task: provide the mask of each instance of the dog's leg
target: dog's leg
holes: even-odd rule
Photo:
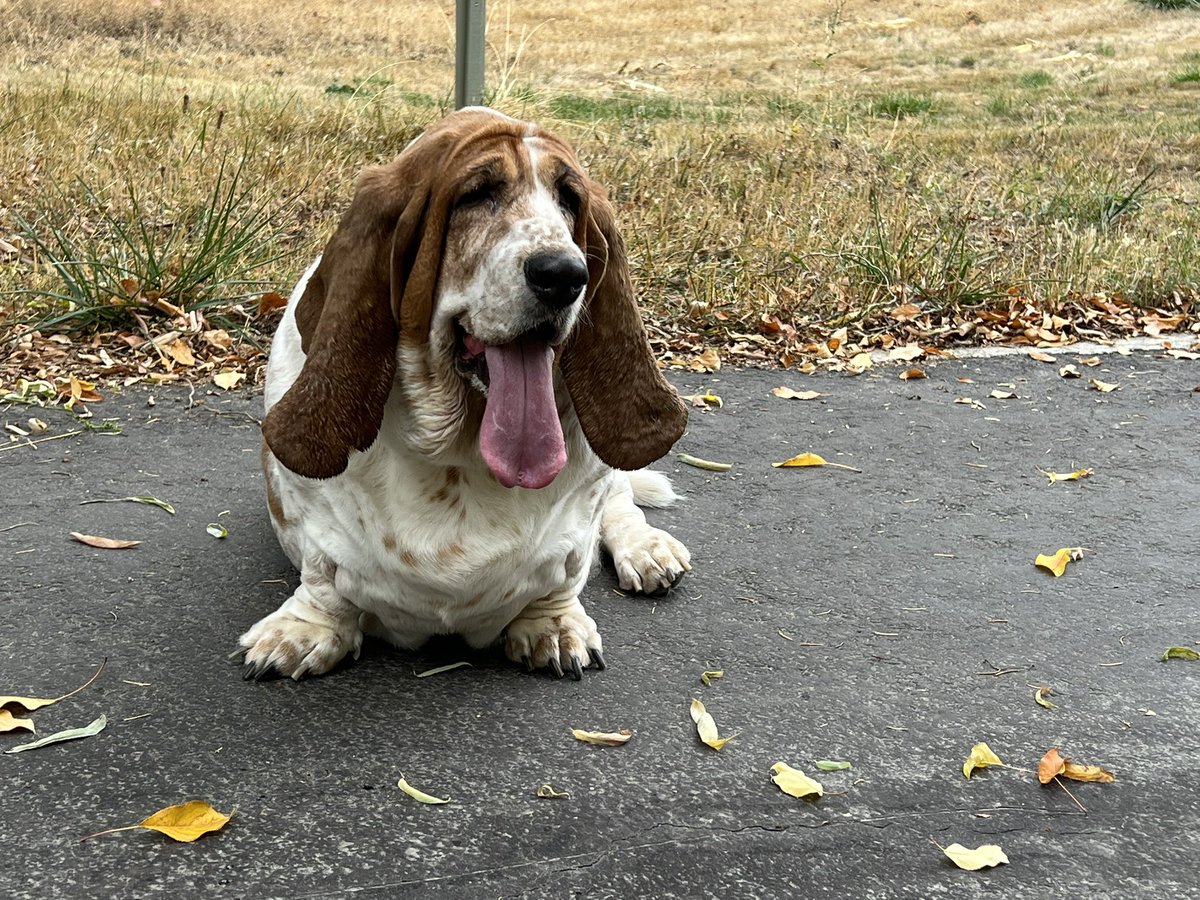
[[[644,472],[627,473],[614,471],[610,489],[601,511],[601,541],[613,559],[620,587],[625,590],[655,595],[666,593],[690,570],[690,555],[686,547],[665,531],[648,525],[642,511],[635,502],[635,484],[646,500],[659,505],[668,505],[676,498],[665,477],[658,473]]]
[[[328,672],[349,652],[358,657],[363,637],[359,624],[359,610],[339,595],[334,586],[334,566],[326,560],[305,559],[301,571],[301,584],[288,600],[277,610],[259,621],[238,640],[245,652],[244,678],[258,680],[274,669],[297,680],[306,675],[319,675]]]
[[[528,671],[547,667],[560,677],[568,670],[576,680],[581,680],[583,670],[593,664],[599,669],[605,668],[602,652],[602,642],[594,621],[586,612],[575,593],[552,595],[532,602],[507,626],[505,637],[506,654],[511,661],[524,664]]]

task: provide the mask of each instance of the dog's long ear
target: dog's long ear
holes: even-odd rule
[[[272,453],[290,470],[310,478],[329,478],[344,472],[351,450],[366,451],[376,438],[395,376],[397,340],[401,321],[412,334],[419,331],[422,319],[427,333],[444,224],[424,241],[430,192],[427,170],[421,164],[426,154],[407,151],[387,165],[368,168],[359,179],[354,198],[327,247],[298,304],[295,315],[306,357],[303,369],[289,390],[267,413],[262,430]],[[401,296],[411,283],[413,296],[408,310]],[[414,296],[424,290],[429,297]]]
[[[624,243],[616,227],[614,210],[600,186],[589,181],[576,229],[576,239],[584,248],[590,273],[585,306],[576,328],[561,354],[560,365],[587,442],[604,463],[616,469],[634,470],[645,466],[666,454],[686,428],[687,408],[660,372],[651,353],[629,275]]]

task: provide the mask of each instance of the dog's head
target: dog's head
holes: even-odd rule
[[[586,176],[568,145],[533,125],[478,108],[453,113],[417,138],[390,164],[367,168],[294,313],[307,360],[297,380],[269,413],[262,427],[272,452],[289,469],[312,478],[332,477],[344,471],[351,450],[366,450],[378,435],[389,396],[398,385],[432,432],[452,433],[482,405],[478,447],[494,476],[505,486],[541,487],[551,482],[565,464],[566,450],[554,394],[555,370],[560,370],[587,442],[604,463],[619,469],[640,468],[665,454],[686,425],[686,408],[656,368],[635,302],[622,243],[604,190]]]

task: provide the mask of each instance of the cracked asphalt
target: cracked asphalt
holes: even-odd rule
[[[258,397],[135,387],[92,408],[120,422],[121,435],[88,434],[0,452],[5,501],[0,519],[0,693],[54,697],[83,683],[106,657],[104,673],[88,690],[32,715],[43,734],[109,717],[100,736],[0,757],[0,891],[6,898],[215,897],[847,898],[1014,897],[1158,898],[1193,894],[1199,873],[1200,663],[1159,661],[1166,647],[1200,642],[1200,463],[1197,451],[1200,364],[1149,353],[1106,357],[1080,381],[1059,379],[1056,365],[1015,357],[929,363],[927,380],[902,382],[893,366],[855,377],[746,371],[675,377],[682,393],[715,390],[725,407],[695,413],[678,451],[734,465],[721,474],[663,461],[686,502],[650,517],[690,546],[695,570],[667,600],[622,597],[609,568],[596,572],[583,599],[603,632],[609,670],[575,681],[523,673],[494,652],[473,652],[449,638],[410,654],[369,643],[359,662],[321,679],[247,684],[227,656],[240,632],[281,602],[297,579],[269,527],[259,469]],[[224,830],[184,845],[147,830],[78,839],[194,797],[236,814]],[[1030,770],[1048,748],[1115,772],[1113,784],[1038,785]],[[958,871],[932,843],[1001,844],[1011,863],[979,872]],[[777,760],[821,778],[826,794],[815,804],[785,796],[769,780]],[[719,754],[699,743],[687,707],[698,696],[732,740]],[[1009,766],[963,778],[961,766],[974,742],[986,741]],[[570,727],[634,730],[626,747],[590,747],[571,738]],[[1035,555],[1081,545],[1085,554],[1057,579],[1033,566]],[[770,464],[806,450],[860,469],[774,469]],[[96,550],[69,540],[69,531],[143,540],[132,550]],[[148,493],[173,503],[176,516],[143,504],[80,502]],[[423,807],[396,789],[400,776],[452,803]],[[780,384],[824,392],[816,401],[781,401],[769,392]],[[1066,472],[1092,467],[1089,479],[1052,485],[1039,470]],[[817,773],[814,759],[851,760],[849,772]],[[472,665],[419,680],[414,673],[463,659]],[[74,426],[61,412],[49,411],[52,434]],[[1109,395],[1088,388],[1090,376],[1121,385]],[[1052,687],[1052,711],[1033,703],[1040,686]],[[9,407],[4,422],[21,423],[35,412]],[[545,782],[571,797],[536,799]],[[223,541],[205,532],[210,521],[229,528]],[[700,673],[717,668],[725,677],[704,687]],[[0,749],[26,740],[4,733]]]

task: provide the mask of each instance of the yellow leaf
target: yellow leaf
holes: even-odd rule
[[[690,714],[696,725],[697,732],[701,741],[715,750],[720,750],[733,736],[720,739],[717,727],[713,718],[706,710],[704,705],[699,699],[693,699],[690,708]]]
[[[183,366],[193,366],[195,363],[195,359],[191,349],[185,341],[181,338],[178,338],[166,345],[165,350],[175,362]]]
[[[97,670],[83,685],[59,697],[47,699],[18,696],[0,696],[0,709],[11,706],[15,712],[31,712],[58,702],[75,695],[87,688],[97,679],[104,669],[106,662],[106,658],[104,658]]]
[[[168,807],[153,814],[142,821],[138,826],[160,832],[179,842],[193,842],[205,833],[220,830],[230,819],[232,814],[228,815],[221,813],[204,801],[193,800],[182,804]]]
[[[1035,559],[1035,566],[1042,567],[1053,573],[1056,578],[1063,574],[1068,563],[1076,557],[1074,548],[1060,548],[1052,557],[1041,553]]]
[[[732,464],[716,462],[704,459],[687,454],[679,454],[678,459],[683,463],[690,466],[707,470],[720,472],[727,471],[732,468]]]
[[[577,739],[584,742],[606,746],[622,746],[632,738],[632,732],[626,728],[615,732],[607,732],[589,731],[578,729],[571,729],[573,736]]]
[[[1007,864],[1009,860],[1004,852],[998,845],[990,844],[982,845],[974,849],[968,849],[957,842],[942,849],[944,854],[954,862],[960,869],[975,870],[1000,864]]]
[[[1110,772],[1099,766],[1077,764],[1068,759],[1064,761],[1062,776],[1077,781],[1089,782],[1112,783],[1116,777]]]
[[[812,390],[798,391],[782,386],[773,389],[771,394],[784,399],[795,399],[805,401],[816,399],[825,395],[820,392]]]
[[[245,373],[227,370],[223,370],[212,377],[215,384],[225,390],[229,390],[235,387],[246,378]]]
[[[782,762],[778,762],[770,768],[773,774],[772,781],[785,793],[791,796],[799,798],[818,797],[823,796],[823,787],[820,783],[806,775],[801,771]]]
[[[1188,647],[1177,646],[1168,648],[1164,653],[1161,659],[1164,662],[1174,659],[1193,661],[1200,660],[1200,652]]]
[[[1103,393],[1109,393],[1119,388],[1119,384],[1115,383],[1109,383],[1103,382],[1095,378],[1092,378],[1089,383],[1095,389]]]
[[[712,681],[722,678],[724,674],[723,670],[707,670],[702,673],[701,678],[703,684],[707,686],[711,685]]]
[[[975,744],[963,766],[963,775],[969,779],[974,769],[992,766],[1006,766],[984,741]]]
[[[1046,699],[1048,694],[1052,693],[1052,689],[1048,687],[1040,687],[1035,692],[1034,699],[1038,705],[1048,709],[1052,709],[1056,708],[1056,704]]]
[[[1052,484],[1063,481],[1077,480],[1089,477],[1094,474],[1094,470],[1090,468],[1084,468],[1073,472],[1064,474],[1039,470],[1049,478],[1049,483]]]
[[[681,398],[690,402],[694,407],[701,408],[720,408],[724,405],[722,399],[717,395],[707,392],[703,394],[686,395]]]
[[[772,463],[772,467],[803,467],[830,466],[860,473],[861,469],[838,463],[829,463],[826,459],[815,453],[808,452],[800,454],[782,462]]]
[[[0,708],[0,732],[9,732],[21,729],[25,730],[31,733],[36,733],[36,729],[32,720],[14,717],[12,713],[5,709]]]
[[[77,532],[70,532],[70,536],[77,541],[96,548],[105,549],[128,549],[139,545],[143,541],[137,540],[116,539],[84,534]]]
[[[450,802],[450,798],[443,799],[433,796],[411,786],[402,775],[398,782],[397,787],[414,799],[424,804],[431,805],[436,805],[445,804]]]

